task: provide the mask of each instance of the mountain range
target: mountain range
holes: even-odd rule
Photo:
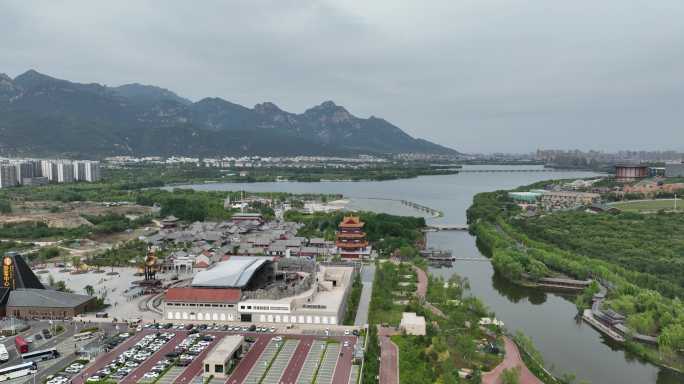
[[[459,155],[455,150],[413,137],[387,121],[376,117],[362,118],[356,117],[330,100],[298,114],[288,112],[269,102],[257,104],[252,109],[218,98],[207,98],[194,102],[163,88],[135,83],[116,87],[70,82],[29,70],[13,79],[0,73],[0,155],[21,156],[39,156],[52,155],[93,158],[115,155],[180,155],[193,156],[260,155],[340,155],[413,153]]]

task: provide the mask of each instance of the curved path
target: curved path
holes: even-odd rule
[[[501,383],[500,376],[505,369],[520,367],[520,384],[543,384],[527,367],[521,358],[520,353],[515,343],[507,337],[504,337],[505,347],[505,356],[504,361],[497,366],[494,370],[483,374],[482,379],[482,384],[497,384]],[[418,277],[417,294],[425,306],[433,312],[436,316],[446,317],[442,311],[425,300],[425,296],[427,292],[428,278],[427,273],[419,267],[412,266]]]
[[[506,352],[504,360],[496,367],[491,371],[487,372],[482,375],[482,384],[498,384],[502,383],[500,376],[505,369],[512,369],[518,367],[520,368],[519,380],[520,384],[543,384],[527,367],[522,360],[522,358],[518,349],[514,342],[507,337],[504,337],[505,347]]]

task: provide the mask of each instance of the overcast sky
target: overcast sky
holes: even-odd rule
[[[195,101],[208,96],[216,96],[251,107],[258,102],[271,101],[288,111],[300,112],[325,100],[333,100],[361,118],[372,115],[383,117],[411,134],[466,152],[528,152],[538,148],[623,149],[684,149],[684,0],[653,0],[549,1],[545,0],[313,1],[302,0],[246,1],[13,1],[0,2],[0,71],[13,77],[31,68],[50,75],[74,81],[118,85],[132,82],[159,85]]]

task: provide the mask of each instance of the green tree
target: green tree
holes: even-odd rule
[[[91,285],[86,285],[84,288],[85,291],[87,295],[92,296],[94,295],[95,291],[94,287]]]
[[[9,201],[4,199],[0,199],[0,213],[7,214],[8,214],[12,212],[12,208],[10,203]]]
[[[517,367],[509,369],[505,369],[502,371],[501,378],[502,384],[520,384],[520,367]]]
[[[403,246],[399,248],[399,254],[401,259],[404,260],[411,260],[419,255],[415,247],[406,245],[408,246]]]

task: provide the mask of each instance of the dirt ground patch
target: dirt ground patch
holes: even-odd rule
[[[92,225],[80,215],[102,215],[108,213],[112,213],[137,216],[153,212],[153,208],[134,204],[130,204],[115,206],[108,206],[103,203],[89,202],[71,202],[65,203],[50,201],[29,201],[18,203],[13,205],[13,213],[0,216],[0,226],[8,224],[27,222],[39,222],[46,223],[49,227],[62,228],[74,228],[83,225]]]

